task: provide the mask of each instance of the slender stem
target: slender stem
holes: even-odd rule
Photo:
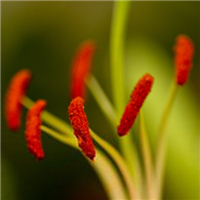
[[[113,16],[111,28],[110,43],[110,51],[111,73],[111,84],[113,93],[113,97],[114,103],[119,114],[118,115],[120,115],[123,113],[123,109],[125,104],[124,85],[124,54],[124,49],[125,31],[127,23],[128,13],[130,5],[130,1],[115,1]],[[119,120],[119,116],[118,116],[118,120]]]
[[[56,139],[57,140],[70,146],[77,149],[78,151],[79,149],[75,140],[72,138],[67,137],[60,134],[48,127],[43,125],[42,126],[41,124],[40,129],[45,132],[49,135]]]
[[[139,119],[139,134],[140,142],[142,150],[142,152],[144,163],[145,172],[146,176],[146,180],[148,195],[149,199],[154,200],[152,199],[157,199],[156,197],[155,182],[155,178],[153,169],[152,160],[151,150],[149,144],[149,142],[146,130],[145,129],[144,121],[143,116],[141,111],[140,110]]]
[[[135,187],[132,180],[127,166],[126,163],[119,153],[117,152],[115,148],[110,145],[109,143],[102,139],[91,130],[90,131],[92,136],[95,141],[104,149],[115,162],[119,168],[119,169],[123,176],[125,182],[127,186],[128,191],[130,196],[130,199],[134,199],[136,198],[135,193]]]
[[[113,15],[111,28],[110,43],[110,51],[111,73],[111,85],[112,87],[114,104],[116,108],[117,112],[117,121],[119,122],[121,116],[123,112],[125,107],[124,76],[124,49],[125,33],[130,5],[131,1],[116,1],[115,4]],[[129,166],[129,170],[131,171],[131,174],[137,184],[136,185],[140,184],[141,180],[138,179],[142,177],[140,173],[139,177],[135,172],[136,166],[138,170],[137,173],[141,172],[140,167],[139,161],[137,157],[137,154],[134,147],[134,144],[132,143],[130,135],[127,135],[119,139],[120,145],[125,158]],[[141,191],[137,191],[137,199],[141,199],[140,192]]]
[[[96,101],[100,108],[111,124],[112,126],[116,127],[116,112],[113,107],[110,101],[105,93],[94,76],[92,75],[88,81],[86,83],[90,91],[93,95]]]
[[[163,113],[159,127],[158,132],[158,145],[156,155],[156,179],[158,195],[158,198],[161,197],[164,179],[165,163],[166,155],[167,137],[167,131],[166,133],[167,124],[169,117],[170,113],[172,109],[173,104],[178,91],[178,86],[175,82],[173,79],[173,81],[169,94],[168,100]]]
[[[101,150],[97,149],[97,155],[94,162],[93,162],[86,158],[86,159],[89,163],[94,169],[97,173],[106,192],[110,200],[123,199],[127,199],[127,198],[124,187],[121,182],[120,178],[117,171],[114,166],[113,163],[111,163],[107,157]],[[51,129],[43,125],[39,128],[43,131],[57,140],[74,148],[78,150],[81,150],[78,146],[76,141],[72,138],[67,138],[66,136],[62,135]]]
[[[44,112],[43,110],[42,116],[41,116],[44,122],[45,122],[51,126],[62,132],[68,133],[67,134],[69,137],[73,136],[72,131],[72,130],[71,126],[70,126],[62,120],[54,115],[45,110]],[[21,103],[22,103],[22,105],[26,107],[28,110],[35,102],[31,100],[31,99],[26,96],[24,96],[24,97]]]
[[[107,193],[110,200],[115,200],[119,199],[124,200],[129,199],[126,192],[125,194],[125,191],[124,186],[120,178],[119,177],[118,172],[112,163],[104,153],[98,149],[97,150],[97,155],[94,162],[90,162],[91,165],[95,167],[95,170],[99,173],[97,173],[100,179],[103,184],[104,188]]]
[[[116,127],[116,112],[113,107],[111,103],[101,87],[98,82],[95,78],[94,76],[91,76],[90,80],[86,82],[87,85],[94,97],[101,110],[102,110],[105,116],[107,117],[114,129],[115,131]],[[131,175],[131,176],[136,177],[135,184],[135,188],[137,188],[137,192],[141,197],[141,189],[142,185],[141,180],[141,168],[139,163],[138,160],[137,154],[135,153],[136,151],[134,148],[133,144],[130,143],[131,139],[128,135],[126,138],[120,138],[120,140],[126,140],[128,141],[124,142],[125,144],[123,147],[126,145],[126,148],[124,148],[125,154],[129,156],[127,156],[127,161],[129,164],[130,165],[129,168]],[[138,162],[133,162],[136,160]],[[127,148],[128,145],[129,148]],[[131,151],[130,149],[131,147]]]

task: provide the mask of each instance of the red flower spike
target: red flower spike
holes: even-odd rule
[[[21,118],[22,108],[21,101],[26,92],[28,86],[30,82],[32,75],[30,71],[26,69],[23,69],[14,75],[10,82],[5,98],[5,116],[8,127],[13,131],[18,131],[21,125]]]
[[[135,120],[144,101],[146,97],[149,93],[151,89],[154,79],[151,75],[147,74],[146,74],[142,77],[141,77],[133,91],[131,95],[131,98],[125,109],[124,113],[120,122],[120,124],[117,128],[117,131],[119,136],[123,136],[126,135],[132,126]]]
[[[79,146],[82,150],[85,155],[92,160],[93,160],[95,156],[95,152],[94,145],[92,139],[90,135],[89,128],[89,123],[88,123],[86,115],[84,111],[84,100],[80,97],[76,97],[76,98],[72,100],[68,109],[69,117],[72,127],[73,127],[75,136],[77,137]]]
[[[79,96],[85,99],[85,80],[88,76],[91,70],[92,60],[94,52],[96,48],[96,46],[94,42],[88,40],[81,44],[76,53],[73,60],[71,68],[71,89],[70,93],[71,99],[73,99]]]
[[[188,37],[184,35],[181,35],[176,38],[176,43],[173,49],[175,54],[175,58],[174,60],[176,68],[176,80],[177,84],[182,85],[184,85],[187,81],[188,80],[190,71],[192,67],[192,61],[194,53],[194,46],[192,40]]]
[[[46,105],[46,101],[44,100],[38,100],[29,110],[27,114],[26,128],[25,132],[25,136],[29,152],[35,156],[37,161],[38,161],[44,158],[44,154],[41,142],[41,132],[40,127],[42,123],[41,117],[41,112],[45,109]]]

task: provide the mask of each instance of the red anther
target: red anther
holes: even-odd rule
[[[5,116],[8,127],[13,131],[18,131],[21,125],[21,118],[22,108],[21,101],[26,92],[28,86],[30,82],[32,75],[30,71],[26,69],[23,69],[14,75],[10,82],[5,98]]]
[[[142,77],[141,77],[133,91],[129,102],[126,107],[120,122],[120,124],[117,128],[118,135],[121,136],[126,135],[132,126],[135,120],[144,101],[146,97],[149,93],[151,89],[154,79],[151,75],[147,74],[146,74]]]
[[[26,128],[25,132],[25,136],[29,152],[35,156],[37,161],[38,161],[44,158],[44,152],[42,147],[41,138],[41,132],[40,127],[42,123],[41,116],[41,112],[45,109],[46,105],[46,101],[44,100],[38,100],[29,110],[27,114]]]
[[[184,35],[181,35],[176,38],[176,43],[173,49],[175,54],[175,59],[174,59],[176,70],[176,80],[177,84],[182,85],[184,85],[187,81],[189,77],[190,71],[192,67],[192,61],[194,53],[194,45],[192,41],[188,36]]]
[[[69,117],[72,126],[74,130],[74,133],[78,140],[78,144],[79,146],[82,150],[85,155],[92,160],[94,159],[95,155],[95,151],[93,141],[90,135],[89,128],[89,124],[87,120],[87,117],[84,111],[84,100],[80,97],[76,97],[76,98],[72,100],[68,109]]]
[[[96,46],[94,42],[89,40],[87,41],[86,41],[80,45],[74,57],[71,68],[71,84],[70,93],[71,99],[75,98],[79,96],[85,99],[85,80],[88,76],[91,70],[93,55],[96,48]]]

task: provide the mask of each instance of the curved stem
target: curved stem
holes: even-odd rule
[[[45,111],[42,112],[42,116],[41,116],[44,122],[45,122],[56,129],[62,132],[68,133],[66,134],[70,137],[73,136],[72,131],[72,130],[71,126],[70,126],[64,121],[52,114],[45,110]],[[25,95],[21,103],[23,106],[29,109],[35,102],[31,100],[31,99],[26,96]]]
[[[178,86],[174,80],[173,81],[170,91],[167,103],[162,116],[158,131],[158,145],[156,155],[156,179],[158,195],[158,198],[161,197],[163,185],[164,177],[165,165],[166,153],[167,139],[166,130],[167,124],[172,107],[177,93],[178,91]]]
[[[40,128],[42,131],[46,132],[46,133],[54,138],[59,141],[72,147],[77,149],[78,151],[79,149],[75,140],[72,138],[67,137],[60,134],[48,127],[43,125],[41,125]]]
[[[97,149],[97,155],[94,162],[93,162],[86,158],[86,159],[93,168],[96,171],[99,178],[110,200],[123,199],[127,199],[127,198],[124,187],[121,182],[120,178],[113,164],[109,160],[106,156],[101,150]],[[72,138],[67,138],[66,136],[62,135],[61,135],[55,131],[43,125],[39,128],[43,131],[57,140],[74,148],[78,150],[81,150],[78,146],[76,141]]]
[[[135,193],[135,187],[132,180],[130,175],[129,173],[128,166],[127,168],[126,163],[119,153],[117,152],[115,148],[110,145],[109,143],[102,139],[91,130],[90,129],[91,135],[96,142],[104,149],[115,162],[119,168],[119,169],[122,174],[124,178],[125,184],[126,182],[127,187],[130,197],[130,199],[134,199],[136,198]]]
[[[107,118],[109,121],[111,125],[115,127],[116,123],[116,112],[113,107],[110,101],[105,93],[94,76],[92,75],[88,81],[86,83],[96,101],[103,113]]]

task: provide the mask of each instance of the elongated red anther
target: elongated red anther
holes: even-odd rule
[[[120,124],[117,128],[117,131],[119,136],[123,136],[126,135],[132,126],[135,120],[144,101],[146,97],[149,93],[151,89],[154,79],[151,75],[147,74],[145,74],[145,75],[141,77],[134,89],[131,95],[131,97],[129,102],[126,107],[120,122]]]
[[[46,101],[44,100],[38,100],[29,110],[27,114],[26,128],[25,132],[25,136],[27,144],[28,149],[30,153],[34,155],[37,161],[38,161],[44,158],[44,152],[42,147],[41,138],[41,132],[40,127],[42,123],[41,116],[42,111],[45,109],[46,105]]]
[[[72,99],[79,96],[85,99],[85,80],[88,76],[90,74],[92,63],[93,55],[96,48],[96,47],[95,43],[91,40],[87,40],[89,41],[86,41],[80,45],[74,57],[71,68],[71,84],[70,93],[71,99]]]
[[[8,127],[13,131],[18,131],[21,125],[21,118],[22,108],[21,101],[26,92],[28,86],[30,82],[32,75],[30,71],[26,69],[23,69],[14,75],[10,82],[5,98],[5,116]]]
[[[175,59],[174,59],[176,70],[176,80],[177,84],[182,85],[184,85],[187,81],[189,77],[190,71],[192,67],[193,64],[192,63],[194,52],[194,45],[192,41],[188,36],[184,35],[181,35],[176,38],[176,43],[173,49],[175,54]]]
[[[89,128],[89,124],[87,120],[87,117],[84,111],[84,100],[80,97],[76,97],[76,98],[72,100],[68,109],[69,117],[72,126],[74,130],[74,133],[78,140],[78,144],[79,146],[82,150],[85,155],[92,160],[94,159],[95,155],[95,151],[93,141],[90,135]]]

